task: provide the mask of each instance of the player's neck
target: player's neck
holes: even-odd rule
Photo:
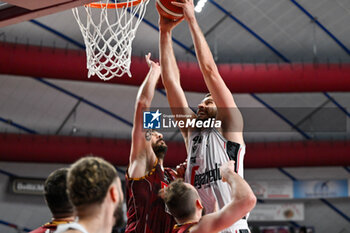
[[[180,220],[176,219],[177,225],[181,225],[180,226],[192,223],[195,223],[199,221],[200,220],[196,220],[195,218],[191,218],[187,220]]]
[[[52,219],[52,222],[60,223],[61,222],[66,222],[64,223],[73,222],[75,220],[75,216],[73,215],[67,215],[69,216],[65,215],[65,216],[54,215]]]
[[[111,215],[111,211],[104,208],[100,208],[96,206],[96,208],[90,208],[88,213],[79,214],[79,219],[78,223],[82,225],[89,233],[107,232],[111,232],[113,225],[113,219],[108,216],[113,216]]]
[[[196,222],[200,222],[198,221],[200,220],[202,215],[199,213],[197,213],[192,216],[188,218],[181,219],[177,219],[176,217],[176,221],[178,225],[183,225]]]

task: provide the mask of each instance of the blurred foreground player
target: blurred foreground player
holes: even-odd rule
[[[79,160],[72,165],[68,174],[67,185],[69,198],[76,209],[77,221],[72,223],[60,225],[57,229],[56,233],[60,233],[64,232],[69,233],[98,233],[102,232],[106,233],[110,233],[115,222],[123,216],[122,206],[123,196],[120,179],[115,168],[108,162],[97,157],[86,157]]]
[[[74,221],[74,207],[70,202],[68,196],[66,192],[66,180],[68,172],[68,168],[62,168],[57,170],[56,170],[49,175],[45,182],[44,189],[44,195],[46,203],[50,210],[52,214],[52,220],[48,223],[47,223],[40,227],[30,232],[31,233],[53,233],[56,229],[59,224],[65,224]]]
[[[131,152],[129,162],[129,166],[126,173],[127,209],[127,220],[126,233],[170,233],[175,223],[173,217],[165,211],[165,204],[158,194],[159,190],[170,183],[175,177],[175,172],[168,168],[163,168],[163,160],[167,151],[167,147],[162,134],[150,129],[147,130],[143,129],[143,111],[147,111],[151,104],[153,98],[156,85],[160,77],[160,65],[150,60],[150,53],[146,57],[146,61],[150,69],[138,92],[135,105],[134,124],[132,132],[132,139]],[[155,113],[153,117],[158,118]]]
[[[192,185],[185,183],[180,179],[174,181],[166,188],[162,189],[161,194],[171,214],[175,217],[177,224],[174,228],[173,233],[185,233],[189,232],[194,233],[216,233],[224,230],[240,219],[253,209],[256,203],[256,198],[250,187],[234,170],[234,161],[229,161],[221,166],[220,171],[223,182],[227,182],[231,190],[231,202],[218,211],[204,216],[202,218],[202,211],[203,207],[202,202],[196,189]],[[237,233],[241,233],[243,231],[237,231]]]

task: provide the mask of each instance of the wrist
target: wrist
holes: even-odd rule
[[[150,72],[158,74],[159,73],[160,75],[161,71],[161,70],[159,66],[157,65],[152,65],[150,68]]]
[[[160,34],[164,36],[171,36],[172,34],[172,30],[170,29],[160,29]]]
[[[227,174],[226,174],[225,178],[228,184],[229,183],[234,183],[235,182],[235,178],[234,175],[235,177],[235,172],[231,172]]]
[[[160,66],[156,65],[155,65],[151,67],[152,70],[156,72],[159,72],[159,74],[161,70]]]
[[[190,15],[187,19],[187,20],[190,25],[192,24],[196,24],[197,22],[195,15],[191,16]]]

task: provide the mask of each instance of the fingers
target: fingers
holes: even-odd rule
[[[220,171],[222,175],[222,181],[225,182],[226,180],[230,175],[231,174],[235,173],[234,169],[235,167],[235,162],[231,160],[225,163],[220,167]]]
[[[231,160],[227,162],[222,165],[223,170],[224,169],[229,168],[234,168],[235,164],[236,163],[232,160]]]
[[[176,26],[184,20],[184,17],[180,17],[182,18],[177,19],[179,20],[173,21],[174,27]]]
[[[145,54],[145,59],[148,65],[150,66],[151,64],[151,60],[150,59],[151,55],[150,51],[146,56]]]
[[[177,1],[172,0],[171,3],[173,5],[177,7],[178,7],[182,8],[184,17],[188,21],[193,20],[191,19],[195,18],[194,13],[194,8],[193,1],[191,0],[175,0]]]
[[[176,2],[184,3],[189,2],[191,2],[191,0],[176,0]]]
[[[183,7],[187,4],[174,1],[171,1],[171,5],[172,4],[175,6],[183,8]]]
[[[231,160],[227,162],[228,167],[229,166],[233,166],[234,168],[235,162],[236,161]]]

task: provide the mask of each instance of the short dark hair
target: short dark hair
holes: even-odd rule
[[[113,181],[118,177],[116,169],[108,162],[101,158],[97,157],[88,156],[80,159],[76,163],[72,164],[68,174],[68,178],[67,182],[68,190],[69,197],[74,206],[78,207],[83,205],[97,203],[102,203],[107,194],[109,188]]]
[[[68,168],[63,168],[56,170],[49,175],[45,182],[44,187],[44,194],[47,205],[52,213],[53,215],[64,214],[73,214],[74,210],[73,206],[70,202],[66,190],[66,181],[68,172]]]
[[[177,179],[170,183],[168,187],[164,189],[163,199],[170,213],[176,218],[180,220],[188,218],[195,214],[196,209],[195,202],[197,200],[197,196],[192,189],[186,186],[182,179]]]

